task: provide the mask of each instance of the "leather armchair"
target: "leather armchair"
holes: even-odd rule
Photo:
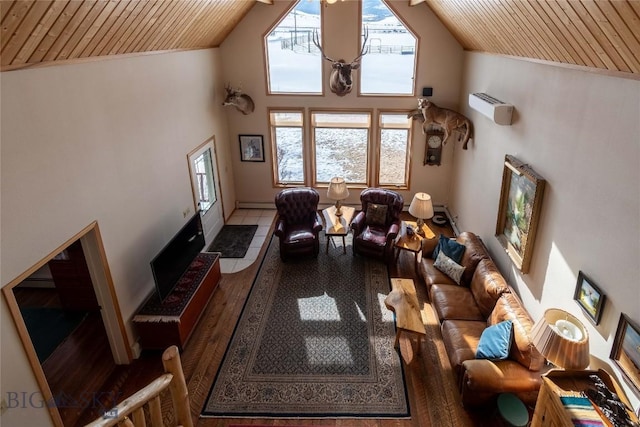
[[[352,221],[351,226],[353,233],[353,255],[360,254],[375,257],[387,261],[393,258],[393,245],[401,226],[400,216],[404,205],[403,197],[398,192],[379,188],[367,188],[361,192],[360,198],[361,202],[361,209]],[[371,211],[367,214],[369,209],[374,209],[374,205],[386,207],[386,213],[381,217],[376,218]]]
[[[276,195],[275,200],[278,216],[274,233],[279,238],[281,259],[285,261],[292,257],[308,255],[317,256],[319,251],[319,233],[322,228],[322,223],[317,212],[319,200],[319,194],[314,188],[293,188],[282,190]]]

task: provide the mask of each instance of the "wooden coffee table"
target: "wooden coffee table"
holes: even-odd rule
[[[404,361],[408,365],[413,359],[415,354],[419,354],[422,337],[427,335],[424,324],[422,320],[420,307],[414,284],[413,279],[393,278],[391,280],[392,290],[385,299],[385,304],[388,309],[395,312],[397,333],[394,346],[399,348]],[[413,347],[412,338],[416,338],[417,346],[415,352]]]
[[[355,208],[347,206],[342,206],[341,208],[342,216],[335,216],[336,206],[332,206],[322,211],[325,224],[325,234],[327,238],[326,253],[328,253],[329,248],[329,244],[333,236],[342,237],[343,245],[343,253],[346,253],[346,242],[345,238],[349,231],[350,224],[355,212]]]

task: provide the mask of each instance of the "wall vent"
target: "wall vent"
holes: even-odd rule
[[[481,113],[496,123],[502,125],[511,125],[512,120],[513,106],[495,98],[485,93],[474,93],[469,95],[469,106],[475,110]]]

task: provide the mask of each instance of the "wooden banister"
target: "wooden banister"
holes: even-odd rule
[[[149,426],[154,427],[163,427],[163,421],[160,393],[169,387],[172,398],[176,425],[187,427],[194,427],[190,412],[189,396],[177,346],[171,346],[164,351],[162,358],[165,373],[140,390],[123,401],[106,414],[90,423],[85,427],[109,427],[118,425],[132,427],[147,427],[147,421],[144,414],[144,406],[148,405],[150,415]]]

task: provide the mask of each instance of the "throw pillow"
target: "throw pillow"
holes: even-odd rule
[[[383,205],[374,204],[370,203],[367,207],[365,218],[366,224],[371,225],[378,225],[383,226],[386,224],[387,206]]]
[[[466,268],[458,264],[446,255],[444,251],[440,251],[436,260],[433,265],[436,268],[444,273],[457,283],[459,285],[463,273]]]
[[[506,320],[486,328],[483,332],[482,332],[477,349],[476,354],[476,359],[503,360],[508,358],[512,341],[513,331],[513,324],[511,320]]]
[[[459,264],[466,248],[465,246],[452,239],[449,238],[441,234],[439,238],[438,244],[434,250],[433,255],[432,254],[433,259],[437,259],[439,252],[442,251],[450,258]]]

